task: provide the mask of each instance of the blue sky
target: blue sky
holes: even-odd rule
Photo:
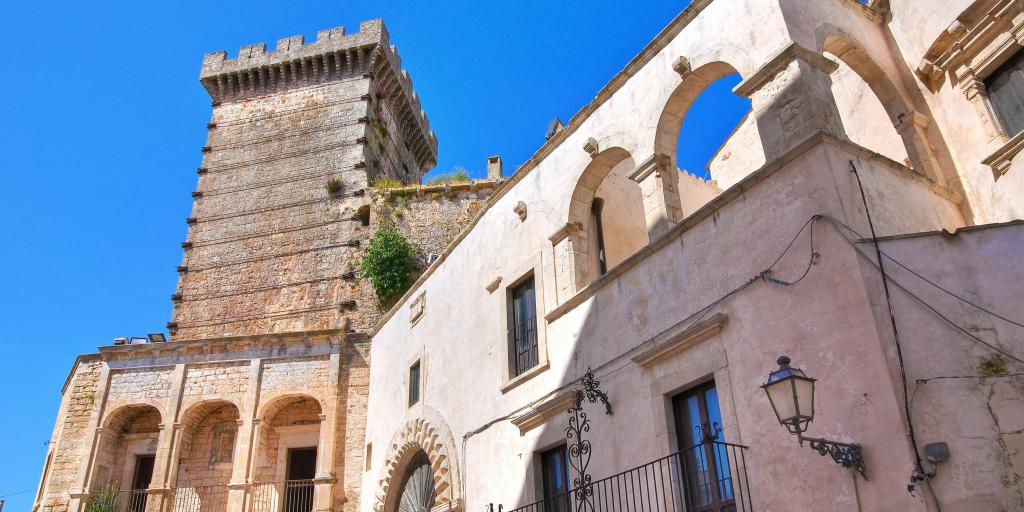
[[[196,77],[204,53],[225,49],[233,56],[240,46],[302,33],[312,40],[318,29],[344,25],[352,33],[362,20],[383,17],[410,73],[440,141],[439,172],[463,165],[476,177],[485,174],[486,155],[502,154],[508,173],[539,148],[548,122],[555,117],[568,120],[687,4],[680,1],[634,3],[628,10],[616,1],[520,2],[190,2],[4,2],[0,9],[0,33],[5,34],[0,71],[1,141],[0,163],[5,183],[0,189],[5,261],[0,274],[0,412],[0,495],[35,489],[58,406],[60,389],[76,354],[92,352],[115,336],[161,331],[169,317],[179,258],[211,106]],[[747,107],[729,93],[728,84],[701,98],[684,127],[686,169],[700,169]],[[34,492],[7,497],[4,511],[29,510]]]

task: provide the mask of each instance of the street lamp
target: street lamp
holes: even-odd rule
[[[792,434],[796,435],[801,446],[806,440],[821,456],[830,455],[835,462],[847,468],[855,469],[866,479],[866,469],[860,444],[844,443],[802,436],[814,416],[814,392],[816,379],[810,378],[800,369],[790,367],[790,357],[781,356],[777,359],[778,369],[770,373],[767,383],[762,386],[766,393],[778,420]]]

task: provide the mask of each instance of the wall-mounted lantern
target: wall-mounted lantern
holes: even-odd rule
[[[770,373],[767,383],[762,386],[766,393],[778,420],[791,433],[796,435],[801,446],[806,440],[813,449],[823,456],[831,456],[835,462],[847,468],[855,469],[866,479],[866,467],[864,463],[862,449],[859,444],[843,443],[817,438],[805,437],[803,434],[814,417],[814,392],[816,379],[810,378],[801,369],[789,367],[791,360],[786,356],[782,356],[777,359],[778,369]]]

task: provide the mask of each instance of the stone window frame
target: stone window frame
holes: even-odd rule
[[[965,11],[939,36],[926,53],[916,71],[921,80],[934,91],[938,89],[944,75],[949,74],[972,105],[981,120],[989,140],[988,149],[991,154],[980,162],[991,168],[996,180],[1008,171],[1014,157],[1024,149],[1024,131],[1011,137],[1006,131],[1001,117],[988,94],[985,81],[1008,60],[1019,52],[1024,51],[1024,10],[1017,0],[992,0],[987,2],[977,2]]]
[[[500,329],[501,337],[499,354],[501,358],[502,378],[500,392],[504,394],[545,371],[550,367],[547,348],[546,291],[545,283],[546,279],[542,262],[542,253],[538,252],[510,273],[515,279],[508,281],[499,294],[500,306]],[[533,367],[518,375],[514,375],[511,356],[511,344],[509,340],[509,292],[531,277],[534,279],[537,341],[538,349],[538,363]]]
[[[222,422],[214,425],[211,435],[210,455],[209,464],[211,468],[217,465],[229,465],[233,464],[235,447],[237,440],[239,422]],[[230,448],[226,458],[221,450],[223,446],[223,439],[230,434]]]
[[[422,360],[417,357],[413,362],[408,365],[406,388],[406,408],[412,408],[423,402],[423,388],[424,376]],[[413,369],[416,368],[416,389],[415,401],[413,401]]]

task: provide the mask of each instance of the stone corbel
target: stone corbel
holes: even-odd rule
[[[590,158],[595,158],[599,153],[599,146],[597,141],[592,137],[587,139],[587,140],[583,147],[584,151],[588,153],[592,157]]]
[[[680,78],[685,80],[692,72],[692,66],[688,58],[684,56],[680,56],[674,61],[672,65],[672,69],[678,74],[679,74]]]

